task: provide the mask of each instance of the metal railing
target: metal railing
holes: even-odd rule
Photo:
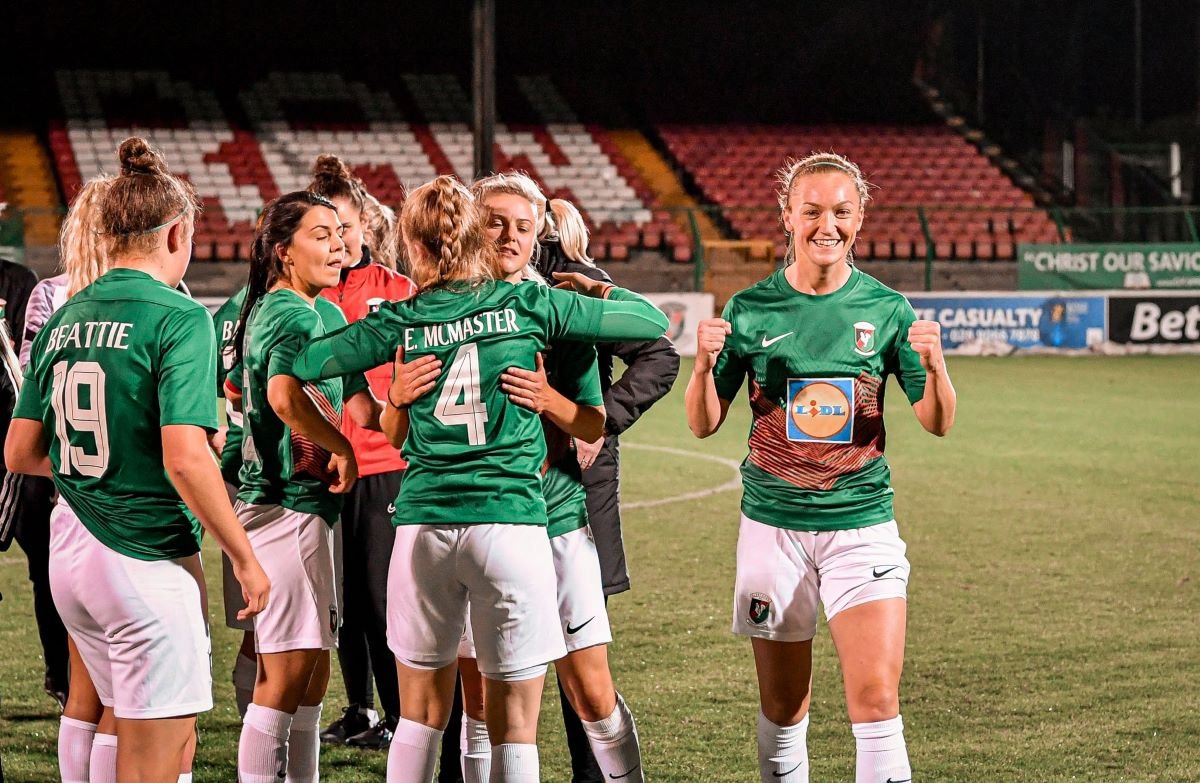
[[[1120,207],[1093,208],[1081,207],[1020,207],[880,204],[869,206],[856,248],[857,257],[864,260],[924,262],[926,288],[931,287],[934,261],[980,260],[1001,263],[1014,260],[1018,243],[1142,243],[1179,242],[1200,244],[1200,206]],[[776,244],[776,261],[783,261],[781,251],[786,240],[777,207],[724,207],[711,206],[670,208],[675,242],[683,237],[690,246],[693,283],[698,291],[702,286],[705,271],[704,246],[705,240],[770,240]],[[0,217],[0,247],[19,248],[23,246],[25,217],[35,214],[63,214],[63,210],[22,210],[10,207]],[[614,212],[613,225],[639,224],[639,239],[632,249],[659,247],[671,255],[671,248],[645,240],[651,226],[662,231],[662,223],[646,222],[647,209]],[[718,237],[704,237],[698,217],[703,213],[720,232]],[[594,247],[610,240],[607,226],[593,227]]]

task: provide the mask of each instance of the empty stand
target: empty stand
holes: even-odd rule
[[[125,136],[139,133],[161,148],[172,169],[192,182],[205,207],[196,231],[196,258],[221,260],[248,258],[253,220],[265,202],[281,193],[306,187],[315,157],[334,152],[348,162],[380,200],[398,208],[407,189],[442,173],[452,173],[469,182],[473,172],[472,137],[466,121],[471,103],[455,78],[447,75],[410,75],[390,94],[330,73],[271,73],[226,100],[227,111],[216,95],[178,81],[163,72],[111,72],[61,71],[57,77],[65,120],[49,130],[53,163],[69,200],[84,179],[115,168],[115,147]],[[652,250],[680,260],[691,260],[692,238],[674,222],[632,164],[619,152],[603,129],[581,125],[546,77],[519,79],[519,89],[546,124],[496,128],[495,155],[497,169],[523,169],[533,176],[551,197],[564,197],[579,206],[592,232],[592,252],[597,258],[622,260],[638,249]],[[248,128],[229,118],[241,115]]]
[[[777,201],[775,175],[786,159],[803,157],[811,151],[833,150],[857,163],[875,187],[870,213],[856,244],[856,254],[868,258],[925,258],[927,247],[917,205],[924,211],[936,258],[1012,259],[1016,242],[1057,242],[1057,228],[1044,211],[1034,210],[1032,198],[1014,184],[963,138],[945,127],[837,126],[737,126],[669,126],[658,129],[669,152],[692,178],[705,197],[723,208],[722,215],[738,237],[774,239],[777,257],[785,251]]]

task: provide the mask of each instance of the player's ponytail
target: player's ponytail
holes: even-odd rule
[[[563,199],[555,199],[549,202],[550,214],[550,227],[547,238],[556,237],[563,253],[570,260],[587,265],[594,266],[594,261],[588,253],[589,232],[582,215],[572,203]]]
[[[284,275],[278,247],[289,245],[308,211],[314,207],[322,206],[336,212],[336,207],[329,199],[309,191],[297,191],[280,196],[268,203],[260,215],[256,225],[250,260],[245,299],[243,303],[233,344],[235,363],[243,360],[247,323],[255,305]]]
[[[393,210],[368,193],[366,207],[363,213],[364,233],[364,242],[370,248],[372,261],[392,270],[397,270],[397,255],[396,216]]]
[[[424,251],[408,259],[413,276],[421,289],[436,287],[454,281],[464,281],[474,286],[498,278],[497,254],[493,244],[487,238],[480,212],[471,193],[454,177],[442,175],[416,189],[410,194],[401,211],[400,223],[403,240],[419,247]]]
[[[122,142],[118,150],[120,173],[112,182],[101,202],[100,229],[107,241],[109,256],[153,252],[161,241],[159,232],[181,220],[191,219],[190,215],[199,209],[199,203],[190,185],[170,173],[161,154],[143,138],[131,137]]]
[[[61,227],[59,238],[60,265],[68,277],[67,298],[71,297],[103,275],[110,267],[107,249],[99,224],[103,200],[114,178],[101,175],[86,182],[77,194]]]

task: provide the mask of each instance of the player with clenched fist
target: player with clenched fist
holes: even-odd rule
[[[942,353],[938,323],[918,320],[906,299],[853,266],[850,252],[864,217],[869,187],[856,165],[837,154],[819,153],[789,164],[780,172],[782,221],[789,237],[788,265],[766,279],[732,296],[722,315],[699,324],[697,356],[685,398],[689,426],[697,437],[704,438],[719,430],[734,396],[747,378],[752,416],[748,455],[742,466],[744,490],[738,542],[733,631],[750,637],[759,681],[758,754],[761,780],[773,783],[807,783],[809,776],[806,740],[811,683],[811,654],[819,604],[823,605],[842,669],[848,711],[857,745],[856,783],[902,783],[912,779],[899,708],[899,684],[903,662],[909,565],[893,514],[889,467],[884,455],[883,392],[887,375],[895,375],[924,429],[941,437],[953,426],[956,399]]]

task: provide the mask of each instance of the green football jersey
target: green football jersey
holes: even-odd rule
[[[241,309],[245,298],[247,288],[243,287],[225,302],[214,314],[214,326],[218,348],[217,383],[217,396],[224,399],[224,382],[232,369],[235,359],[234,342]],[[227,404],[227,432],[225,444],[220,457],[221,472],[225,481],[236,486],[241,466],[242,430],[242,414]]]
[[[239,499],[247,503],[280,505],[295,511],[320,515],[329,525],[336,523],[344,497],[329,492],[326,473],[329,454],[280,420],[267,401],[267,383],[275,375],[292,375],[292,364],[299,351],[311,341],[346,325],[346,319],[337,305],[320,297],[311,305],[291,289],[279,289],[262,296],[250,313],[241,366],[243,421],[242,467],[239,477]],[[353,380],[336,377],[304,385],[304,390],[328,421],[340,429],[343,398],[367,387],[361,372]]]
[[[654,339],[664,334],[668,320],[653,304],[633,293],[617,290],[605,301],[543,286],[495,282],[473,288],[433,289],[404,302],[383,302],[380,309],[338,333],[312,343],[299,355],[294,368],[298,378],[310,380],[361,371],[393,359],[397,346],[403,346],[408,361],[423,355],[437,355],[444,367],[433,390],[413,404],[404,454],[410,463],[393,518],[395,524],[470,524],[474,523],[547,524],[547,515],[539,478],[546,450],[538,415],[509,401],[499,386],[499,376],[508,367],[534,368],[534,354],[560,338],[585,342]]]
[[[586,493],[579,464],[573,450],[568,447],[569,437],[548,420],[542,419],[551,461],[543,478],[543,496],[547,505],[548,523],[547,535],[552,538],[587,526]],[[566,398],[582,406],[598,406],[603,404],[596,348],[591,345],[579,343],[555,343],[545,354],[545,367],[550,385]],[[556,449],[555,443],[562,443],[564,448]]]
[[[893,518],[890,470],[883,455],[885,440],[883,406],[886,377],[894,374],[912,404],[923,396],[926,373],[907,340],[907,330],[916,317],[906,298],[854,267],[846,284],[831,294],[816,296],[799,293],[787,281],[782,270],[731,297],[722,316],[733,325],[713,372],[719,398],[731,401],[747,376],[753,417],[749,438],[749,454],[741,466],[744,483],[742,513],[758,522],[791,529],[817,531],[859,528],[886,522]]]
[[[110,271],[67,301],[38,332],[14,417],[41,421],[47,434],[55,484],[81,522],[100,542],[123,555],[142,560],[157,560],[189,556],[199,550],[200,526],[185,506],[164,470],[161,428],[168,425],[192,425],[215,431],[217,424],[212,398],[197,391],[210,387],[216,370],[216,349],[210,316],[202,305],[140,271],[120,267]]]

